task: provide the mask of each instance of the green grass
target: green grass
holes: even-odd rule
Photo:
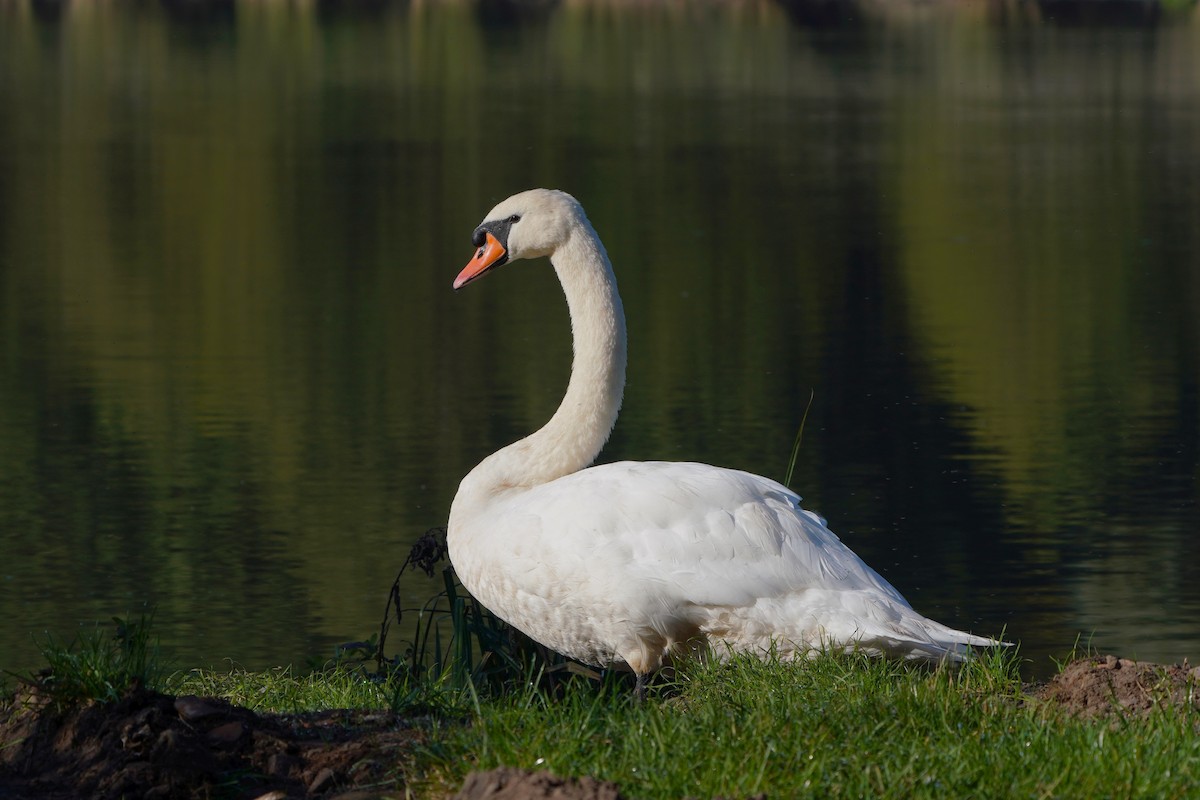
[[[44,695],[61,707],[92,700],[108,701],[117,699],[133,684],[155,689],[164,679],[166,671],[160,661],[157,641],[149,633],[153,614],[143,614],[136,619],[113,617],[114,628],[109,632],[99,626],[79,634],[71,642],[63,643],[48,634],[40,644],[40,649],[47,666],[40,675],[22,680],[37,685]]]
[[[433,715],[462,718],[470,711],[469,701],[465,693],[451,689],[445,681],[414,681],[403,678],[381,679],[354,667],[337,666],[302,675],[294,674],[291,668],[278,668],[262,672],[239,670],[221,672],[194,670],[172,676],[164,688],[171,693],[218,697],[258,712],[295,713],[332,709],[388,710],[407,715]]]

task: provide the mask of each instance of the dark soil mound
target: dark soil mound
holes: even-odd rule
[[[424,735],[392,714],[338,711],[290,716],[258,714],[220,700],[183,696],[178,698],[136,689],[118,701],[61,712],[34,693],[17,695],[0,724],[0,798],[196,798],[216,796],[239,798],[284,798],[333,797],[364,785],[393,787],[402,781],[406,751]]]
[[[1187,665],[1164,665],[1134,661],[1108,655],[1077,660],[1071,663],[1058,675],[1036,692],[1040,699],[1059,705],[1071,714],[1089,718],[1102,717],[1143,716],[1158,707],[1182,707],[1189,703],[1200,710],[1200,668],[1191,668]]]

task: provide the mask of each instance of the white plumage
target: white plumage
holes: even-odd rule
[[[464,478],[451,508],[448,535],[451,560],[463,585],[490,610],[540,643],[571,658],[597,666],[627,666],[643,677],[677,653],[730,650],[795,658],[828,649],[861,649],[874,654],[934,661],[965,659],[971,647],[1000,643],[952,629],[916,613],[899,592],[844,545],[788,488],[761,476],[697,463],[621,462],[588,468],[606,441],[617,416],[624,387],[625,323],[615,279],[604,248],[577,201],[563,192],[537,189],[515,195],[494,208],[472,236],[478,252],[454,282],[457,289],[506,261],[549,255],[562,283],[571,314],[576,353],[564,402],[544,428],[488,457]]]

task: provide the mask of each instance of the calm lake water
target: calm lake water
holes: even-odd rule
[[[520,263],[457,295],[449,283],[471,254],[470,233],[494,202],[531,185],[564,188],[582,200],[615,262],[630,323],[630,374],[623,415],[602,459],[697,459],[782,478],[805,405],[814,396],[792,487],[922,612],[954,626],[1015,639],[1042,674],[1081,637],[1100,649],[1142,659],[1200,661],[1200,29],[1194,9],[1096,20],[1062,2],[871,6],[850,24],[769,2],[718,4],[553,3],[524,16],[464,3],[0,4],[0,619],[0,668],[33,668],[44,632],[66,640],[98,621],[152,607],[166,654],[178,667],[295,664],[376,632],[392,581],[413,540],[444,521],[459,480],[481,457],[541,425],[560,401],[572,349],[560,289],[546,264]],[[441,583],[418,574],[402,586],[406,603],[421,604]]]

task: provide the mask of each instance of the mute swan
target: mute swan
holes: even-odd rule
[[[495,207],[471,236],[477,252],[452,284],[457,290],[510,260],[549,256],[567,298],[574,338],[574,360],[566,394],[555,414],[540,430],[484,459],[462,480],[448,516],[449,555],[462,585],[488,609],[538,642],[570,658],[595,666],[627,666],[636,674],[638,695],[644,693],[644,678],[672,655],[706,648],[795,657],[835,648],[930,661],[965,660],[972,646],[999,645],[998,641],[958,631],[917,614],[896,589],[845,546],[817,515],[800,507],[800,498],[781,484],[760,476],[698,463],[622,462],[589,467],[610,435],[622,400],[626,362],[626,330],[621,300],[606,251],[578,201],[562,191],[535,189],[512,196]]]

